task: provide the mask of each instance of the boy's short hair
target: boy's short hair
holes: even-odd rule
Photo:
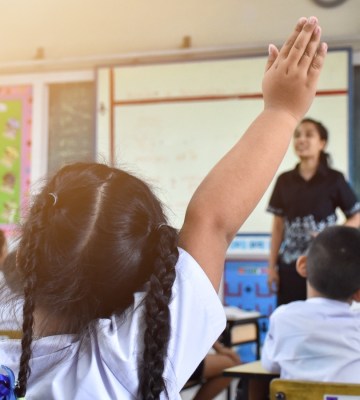
[[[348,300],[360,287],[360,231],[355,228],[344,226],[333,226],[327,228],[316,237],[309,248],[307,256],[307,278],[312,287],[325,297],[337,300]]]

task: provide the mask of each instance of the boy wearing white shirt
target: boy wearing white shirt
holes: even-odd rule
[[[272,372],[279,372],[282,379],[290,379],[355,383],[359,383],[360,359],[360,313],[351,310],[351,301],[360,301],[360,230],[344,226],[333,226],[326,229],[315,238],[306,256],[299,257],[297,264],[297,270],[300,275],[307,278],[307,291],[308,297],[306,301],[298,301],[278,307],[270,317],[269,330],[265,340],[261,358],[263,367]]]

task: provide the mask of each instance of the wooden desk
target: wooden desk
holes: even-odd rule
[[[227,322],[226,327],[221,337],[221,341],[225,346],[230,347],[236,346],[242,344],[254,342],[256,343],[256,359],[260,359],[260,332],[258,323],[259,319],[267,317],[260,314],[253,314],[253,316],[250,312],[248,317],[244,312],[244,316],[238,317],[227,317]]]
[[[261,379],[266,379],[270,377],[273,379],[280,376],[276,373],[272,373],[268,371],[263,368],[260,360],[258,360],[253,362],[249,363],[242,364],[234,367],[229,368],[224,370],[223,374],[224,376],[241,378],[246,377],[256,378]]]
[[[241,378],[238,388],[237,393],[236,400],[263,400],[267,395],[269,388],[270,381],[275,378],[279,378],[279,374],[270,373],[263,368],[260,361],[255,361],[255,362],[243,364],[230,368],[224,370],[223,373],[224,376],[236,378]],[[250,390],[250,384],[256,385],[256,393],[252,393],[255,391]]]
[[[260,340],[260,332],[258,320],[267,317],[257,312],[248,312],[238,310],[240,311],[235,313],[232,311],[229,316],[227,312],[227,322],[226,327],[221,336],[221,341],[225,346],[230,347],[248,343],[256,343],[256,359],[260,359],[260,349],[261,345]],[[231,399],[230,386],[227,392],[227,400]]]

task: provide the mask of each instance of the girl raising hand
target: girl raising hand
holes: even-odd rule
[[[69,165],[58,171],[35,197],[27,219],[24,223],[17,253],[17,268],[21,290],[18,295],[24,297],[23,320],[23,337],[21,341],[11,340],[0,342],[0,362],[6,368],[2,378],[8,378],[8,398],[79,400],[92,399],[180,399],[179,392],[225,327],[225,316],[217,292],[222,274],[226,250],[233,237],[256,205],[276,172],[296,126],[308,109],[316,92],[316,86],[326,53],[326,45],[320,43],[320,29],[316,18],[301,18],[280,52],[272,45],[263,82],[264,109],[235,146],[217,163],[197,189],[188,207],[183,227],[179,233],[167,223],[161,204],[145,182],[122,170],[94,163]],[[17,378],[15,384],[11,379],[11,370]]]

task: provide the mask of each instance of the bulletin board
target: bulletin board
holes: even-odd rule
[[[168,216],[172,224],[178,228],[182,225],[186,207],[195,189],[215,163],[234,145],[263,107],[261,84],[267,56],[132,66],[104,67],[97,69],[97,105],[96,140],[98,159],[129,170],[152,184],[161,200],[166,204]],[[316,98],[307,116],[320,120],[329,128],[330,136],[328,149],[334,159],[333,167],[348,175],[349,137],[350,133],[349,118],[350,58],[351,54],[349,48],[329,52],[320,80]],[[275,180],[242,228],[242,232],[270,232],[272,218],[265,211]],[[297,159],[290,148],[279,168],[279,172],[295,167]]]
[[[10,86],[8,87],[0,87],[0,198],[0,228],[10,235],[19,221],[21,209],[28,196],[30,184],[32,112],[32,86]]]
[[[53,172],[70,163],[82,161],[89,162],[94,160],[95,139],[94,126],[94,111],[95,97],[94,82],[83,82],[57,83],[49,85],[49,104],[48,127],[48,172]]]

